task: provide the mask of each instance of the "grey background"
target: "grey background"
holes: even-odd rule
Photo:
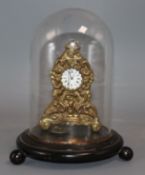
[[[120,175],[125,174],[144,175],[145,169],[145,85],[145,7],[145,0],[60,0],[0,0],[0,120],[0,175],[19,174],[64,174],[81,174],[85,175],[92,174],[116,174]],[[33,161],[28,159],[22,166],[17,167],[10,164],[8,160],[9,152],[15,148],[15,139],[19,133],[29,126],[29,95],[30,81],[29,77],[30,69],[29,61],[30,45],[32,38],[32,33],[38,25],[45,17],[54,12],[68,7],[77,7],[87,9],[99,15],[108,25],[113,35],[115,51],[114,56],[115,61],[114,66],[113,107],[113,122],[112,127],[122,134],[127,145],[132,146],[135,151],[135,156],[133,161],[127,163],[115,158],[101,162],[82,165],[62,165]]]

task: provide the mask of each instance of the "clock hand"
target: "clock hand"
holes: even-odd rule
[[[72,76],[73,72],[71,69],[70,74],[70,78],[72,81],[73,78],[73,74]]]
[[[70,85],[72,89],[74,85],[74,80],[73,82],[74,76],[73,78],[74,74],[73,76],[73,70],[70,70]]]
[[[68,87],[70,87],[70,82],[71,76],[70,75],[70,71],[68,71]]]

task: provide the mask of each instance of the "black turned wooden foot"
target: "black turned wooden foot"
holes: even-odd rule
[[[119,153],[120,154],[118,154],[121,159],[126,161],[130,161],[133,157],[133,150],[129,147],[124,146],[123,148],[122,146],[122,148]]]
[[[18,165],[22,164],[24,162],[26,157],[24,153],[21,151],[17,149],[17,150],[12,151],[9,158],[10,158],[10,160],[13,164]]]

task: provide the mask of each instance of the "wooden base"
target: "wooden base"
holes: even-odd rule
[[[38,139],[32,138],[31,134],[30,134],[28,129],[18,136],[17,140],[17,144],[19,151],[24,153],[26,157],[28,157],[39,160],[64,163],[71,163],[96,161],[103,160],[109,158],[118,154],[121,149],[123,145],[123,140],[121,136],[116,132],[112,130],[109,138],[101,141],[101,142],[96,141],[96,143],[83,144],[79,144],[75,145],[70,143],[66,144],[59,144],[59,142],[54,144],[50,143],[46,143],[46,142],[42,144],[42,141]],[[51,136],[54,137],[58,137],[56,136]]]

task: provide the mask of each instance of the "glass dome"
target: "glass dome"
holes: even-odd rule
[[[31,123],[30,128],[19,135],[16,142],[18,149],[13,151],[10,155],[11,162],[15,164],[22,164],[27,156],[34,159],[47,161],[69,163],[85,162],[103,160],[109,158],[118,154],[121,159],[126,160],[131,160],[133,156],[133,151],[128,147],[123,147],[123,139],[117,132],[111,129],[111,119],[112,101],[111,97],[112,83],[112,40],[111,35],[107,27],[98,16],[85,10],[79,9],[65,9],[50,16],[41,24],[36,31],[32,44],[31,57]]]
[[[93,74],[92,83],[90,87],[90,102],[97,112],[97,116],[101,126],[107,128],[103,134],[108,135],[110,130],[111,112],[112,108],[111,105],[112,101],[111,97],[112,73],[112,40],[110,32],[108,28],[100,18],[92,13],[85,10],[79,9],[66,9],[53,14],[45,19],[35,32],[34,38],[32,43],[31,60],[31,84],[32,82],[31,91],[32,95],[31,106],[31,120],[30,133],[33,135],[38,136],[38,132],[35,130],[36,126],[40,126],[43,130],[48,128],[48,122],[45,121],[49,119],[49,114],[47,115],[47,119],[44,121],[41,120],[46,113],[47,113],[54,98],[54,83],[52,77],[52,71],[54,74],[54,68],[57,63],[57,60],[62,58],[67,51],[72,49],[76,50],[82,59],[86,60]],[[71,65],[72,76],[75,76],[77,74],[77,70]],[[67,76],[68,72],[65,70],[61,72],[61,76],[65,71],[64,79],[68,78]],[[72,124],[71,122],[67,120],[66,123],[68,126]],[[77,115],[77,108],[76,106],[75,114]],[[84,91],[84,95],[88,93],[87,91]],[[63,84],[59,76],[59,80]],[[85,120],[90,120],[86,118]],[[76,47],[75,49],[72,47]],[[86,80],[82,80],[83,82]],[[74,125],[77,123],[73,123]]]

